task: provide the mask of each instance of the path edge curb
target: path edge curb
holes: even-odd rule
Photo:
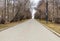
[[[47,26],[43,24],[40,22],[40,23],[50,31],[59,37],[60,37],[60,34],[53,30]]]

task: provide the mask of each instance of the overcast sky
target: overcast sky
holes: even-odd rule
[[[36,11],[34,8],[37,7],[38,4],[40,0],[31,0],[29,1],[33,4],[31,6],[32,10],[31,8],[32,18],[34,18],[34,15]]]

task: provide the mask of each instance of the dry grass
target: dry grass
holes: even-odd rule
[[[2,28],[2,30],[3,30],[14,26],[20,23],[27,21],[28,20],[21,20],[23,21],[14,22],[6,24],[0,24],[0,32]]]
[[[38,20],[38,21],[47,26],[53,30],[60,34],[60,24],[58,24],[50,22],[46,23],[46,21],[42,20]]]

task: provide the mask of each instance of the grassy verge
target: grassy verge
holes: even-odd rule
[[[14,22],[6,24],[0,24],[0,31],[1,31],[14,26],[20,23],[27,21],[27,18],[26,20],[18,21],[19,22]]]
[[[46,23],[46,21],[44,20],[38,20],[39,22],[47,26],[53,30],[60,34],[60,24],[58,24],[50,22]]]

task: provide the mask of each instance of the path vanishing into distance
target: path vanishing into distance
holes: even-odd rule
[[[60,41],[60,38],[54,34],[45,27],[40,23],[33,19],[31,19],[23,23],[17,25],[8,29],[1,32],[0,33],[0,41]]]

